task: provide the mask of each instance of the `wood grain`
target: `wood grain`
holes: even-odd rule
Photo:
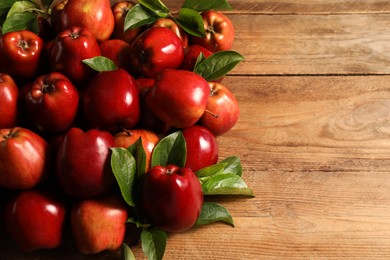
[[[390,72],[390,44],[390,21],[388,15],[378,14],[352,14],[350,15],[261,15],[229,15],[235,26],[236,36],[233,48],[242,54],[246,59],[234,72],[234,74],[245,75],[278,75],[295,74],[310,75],[343,74],[386,74]]]
[[[388,1],[380,0],[313,0],[309,1],[303,0],[287,0],[281,1],[259,0],[230,0],[229,2],[233,8],[233,12],[239,12],[259,14],[267,13],[268,14],[300,14],[315,13],[319,14],[336,13],[386,13],[390,12],[390,4]],[[172,10],[178,10],[184,1],[167,0],[163,2]]]

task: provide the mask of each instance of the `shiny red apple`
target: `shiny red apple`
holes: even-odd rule
[[[15,82],[12,77],[4,73],[0,73],[0,129],[13,127],[16,125],[18,116],[18,102],[19,90]]]
[[[62,244],[65,225],[66,213],[67,210],[65,204],[52,193],[36,190],[26,190],[18,193],[12,200],[7,203],[5,213],[5,224],[9,234],[21,250],[28,252],[40,249],[54,249]]]
[[[157,77],[154,87],[147,92],[145,99],[146,104],[150,110],[164,122],[169,125],[178,128],[185,128],[194,125],[204,113],[210,94],[210,89],[205,79],[197,74],[189,71],[181,70],[163,70]]]
[[[78,128],[72,127],[64,136],[58,150],[56,161],[56,172],[57,178],[61,187],[68,195],[79,198],[88,198],[101,195],[109,191],[114,187],[115,179],[110,166],[110,152],[109,148],[115,146],[114,138],[109,132],[92,129],[85,132]]]
[[[0,186],[11,189],[29,189],[35,187],[46,178],[50,171],[51,158],[48,144],[42,137],[28,129],[19,127],[15,127],[13,128],[0,130]]]
[[[120,68],[113,71],[105,71],[100,73],[93,78],[88,86],[85,90],[83,96],[82,107],[85,118],[91,127],[109,131],[114,134],[124,129],[131,129],[136,125],[139,119],[140,113],[139,95],[135,80],[129,73]]]
[[[234,94],[224,85],[220,83],[213,82],[209,82],[210,89],[211,91],[211,95],[207,104],[206,111],[200,119],[199,123],[204,126],[208,129],[215,135],[221,135],[227,132],[232,128],[233,128],[238,121],[240,112],[238,102]]]

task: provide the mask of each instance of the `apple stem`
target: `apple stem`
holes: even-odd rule
[[[20,40],[18,43],[18,47],[23,48],[21,49],[25,50],[29,47],[28,42],[24,40]]]
[[[211,115],[215,118],[218,118],[219,116],[219,115],[212,112],[208,110],[205,110],[205,112],[210,114]]]
[[[124,131],[127,135],[132,136],[132,132],[129,130],[120,125],[119,127],[123,130],[121,131]]]

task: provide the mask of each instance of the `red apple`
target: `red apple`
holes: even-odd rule
[[[147,92],[145,100],[147,107],[164,122],[171,126],[179,128],[185,128],[194,125],[204,113],[210,94],[210,89],[205,79],[197,74],[189,71],[181,70],[163,70],[158,76],[154,87]]]
[[[66,211],[66,206],[57,198],[51,193],[34,190],[27,190],[19,193],[7,204],[5,214],[5,222],[7,230],[17,245],[24,251],[28,252],[40,249],[50,249],[58,247],[62,242]]]
[[[61,18],[62,12],[65,6],[69,0],[58,0],[53,6],[51,10],[51,24],[55,32],[58,33],[62,31],[61,24]]]
[[[27,111],[35,126],[40,130],[44,132],[55,133],[61,133],[67,131],[72,126],[77,114],[79,101],[79,94],[76,88],[68,78],[62,74],[57,72],[56,72],[38,77],[30,87],[25,99],[25,104]]]
[[[118,69],[113,71],[105,71],[100,73],[92,79],[90,84],[85,90],[82,103],[84,115],[91,127],[107,130],[114,134],[124,129],[131,129],[137,124],[140,114],[139,95],[135,80],[129,73],[122,69]]]
[[[206,37],[205,38],[193,36],[191,38],[191,44],[200,45],[214,52],[225,50],[231,50],[233,43],[235,34],[233,25],[231,21],[227,16],[222,13],[218,11],[210,10],[202,12],[202,16],[204,24],[204,28],[206,33]]]
[[[115,146],[114,137],[108,132],[91,129],[85,132],[78,128],[73,127],[65,135],[59,147],[56,162],[56,172],[58,180],[61,186],[66,193],[73,197],[86,198],[97,196],[108,192],[115,185],[115,179],[110,166],[110,152],[109,148]]]
[[[145,97],[147,92],[154,87],[155,83],[155,79],[145,78],[136,78],[136,84],[140,94],[140,108],[141,106],[140,119],[138,125],[142,128],[148,129],[158,134],[164,134],[168,132],[170,128],[170,126],[164,122],[159,118],[149,109],[145,103]]]
[[[190,229],[195,223],[200,213],[203,202],[203,196],[201,184],[193,171],[188,168],[182,168],[172,165],[167,165],[166,167],[160,166],[156,166],[150,169],[143,177],[141,184],[140,203],[142,211],[147,219],[151,224],[169,232],[181,232]]]
[[[128,217],[126,205],[121,198],[113,195],[109,196],[83,200],[73,205],[71,212],[71,227],[76,244],[81,253],[88,254],[96,254],[106,250],[111,251],[116,250],[123,244],[126,228],[126,222]]]
[[[8,75],[0,72],[0,129],[6,128],[10,128],[15,126],[17,122],[18,112],[18,100],[19,90],[13,79]]]
[[[221,135],[227,132],[237,123],[239,116],[239,107],[238,102],[233,93],[224,85],[220,83],[212,82],[208,82],[211,90],[211,95],[207,104],[206,111],[200,119],[199,123],[204,126],[208,129],[215,135]]]
[[[162,27],[152,27],[140,34],[132,43],[132,50],[130,58],[130,62],[134,70],[146,77],[155,78],[158,73],[166,69],[176,69],[181,65],[184,55],[183,45],[179,37],[170,29]]]
[[[196,64],[196,62],[198,58],[202,52],[205,57],[205,58],[209,57],[213,52],[199,45],[191,45],[184,49],[184,58],[182,63],[180,67],[180,69],[191,71],[193,71],[194,68]]]
[[[27,129],[19,127],[15,127],[10,129],[0,129],[0,186],[3,187],[13,189],[27,189],[32,188],[39,184],[48,175],[51,158],[48,143],[39,135]]]
[[[0,71],[9,75],[15,79],[21,79],[28,80],[34,77],[38,73],[41,54],[44,48],[44,42],[38,35],[31,31],[25,30],[10,32],[5,34],[0,37]]]
[[[142,29],[142,27],[138,27],[133,29],[129,29],[125,31],[124,30],[124,26],[125,18],[130,9],[136,5],[137,4],[132,1],[119,1],[112,6],[112,10],[114,17],[115,23],[114,27],[114,31],[112,35],[112,38],[116,39],[120,39],[127,42],[127,43],[131,44],[134,39],[141,33]]]
[[[215,136],[206,128],[198,125],[193,126],[189,127],[182,130],[183,135],[185,139],[187,147],[187,157],[185,166],[191,168],[195,172],[205,167],[210,166],[217,163],[218,159],[219,151],[219,147]]]
[[[63,31],[58,34],[55,42],[50,50],[50,61],[52,68],[52,70],[60,72],[67,76],[74,84],[83,83],[89,80],[95,73],[92,69],[82,62],[82,60],[91,58],[101,55],[99,45],[95,38],[89,30],[79,27],[73,27]]]
[[[147,171],[150,167],[151,155],[154,148],[159,141],[160,139],[157,135],[157,134],[149,130],[143,129],[135,129],[131,130],[125,130],[119,133],[114,136],[116,147],[120,147],[127,148],[136,142],[140,137],[142,141],[142,145],[146,155],[146,169]]]
[[[111,39],[100,43],[100,47],[101,55],[112,60],[118,68],[122,68],[131,73],[131,67],[129,61],[130,56],[131,48],[130,44],[122,40],[118,39]]]
[[[159,19],[150,26],[153,27],[163,27],[168,28],[174,32],[181,40],[182,42],[183,48],[186,48],[188,45],[188,35],[173,19],[167,18],[161,18]]]
[[[94,36],[99,42],[101,42],[109,39],[114,29],[114,17],[111,9],[110,0],[69,0],[66,4],[61,13],[61,26],[62,30],[68,29],[72,27],[82,27],[88,29]]]

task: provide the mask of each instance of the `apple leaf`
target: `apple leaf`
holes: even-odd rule
[[[215,53],[211,55],[203,61],[198,64],[194,69],[194,72],[204,77],[207,81],[211,81],[220,78],[224,76],[234,68],[242,61],[245,60],[243,56],[237,52],[230,50],[225,51],[220,51]]]
[[[208,10],[232,10],[232,8],[229,3],[225,0],[206,0],[208,1],[202,0],[185,0],[185,1],[182,7],[192,9],[196,11],[200,12]]]
[[[121,255],[121,259],[126,260],[134,260],[136,259],[130,247],[125,243],[123,243],[122,246]]]
[[[2,29],[2,34],[4,34],[10,32],[22,30],[29,30],[35,32],[33,33],[38,33],[39,30],[38,25],[38,19],[37,21],[38,16],[34,13],[25,12],[21,13],[15,13],[8,17],[6,19],[3,24]]]
[[[218,163],[201,169],[196,172],[196,174],[198,178],[202,178],[211,176],[221,174],[223,174],[225,167],[227,167],[227,164],[225,163]]]
[[[194,70],[201,62],[203,62],[206,58],[203,52],[201,52],[197,58],[196,62],[194,66]]]
[[[140,236],[141,240],[142,250],[149,260],[160,260],[162,259],[165,252],[166,245],[167,241],[167,234],[163,231],[159,229],[153,228],[155,229],[143,229]]]
[[[133,7],[132,7],[126,15],[124,25],[124,31],[126,31],[130,29],[137,28],[144,25],[150,24],[159,19],[160,17],[145,7],[139,4],[137,4]]]
[[[138,0],[139,3],[143,6],[147,8],[151,11],[157,15],[162,18],[165,18],[169,16],[170,12],[170,11],[168,8],[162,1],[158,0]]]
[[[241,162],[239,158],[235,156],[231,156],[226,158],[219,163],[222,163],[226,165],[223,172],[225,174],[234,174],[240,176],[241,176],[243,171]]]
[[[183,135],[181,131],[177,131],[161,139],[157,144],[154,149],[152,153],[151,162],[151,167],[158,166],[165,166],[169,164],[173,164],[179,167],[184,167],[186,160],[186,142]]]
[[[220,221],[228,224],[234,227],[234,225],[233,218],[225,207],[217,203],[211,202],[204,202],[199,216],[195,224],[195,226],[199,226],[209,224]]]
[[[1,0],[0,3],[0,9],[6,9],[12,7],[13,4],[19,0]]]
[[[30,12],[39,8],[35,3],[28,1],[18,1],[14,3],[8,12],[7,17],[7,18],[11,16],[16,13]]]
[[[99,72],[108,71],[112,71],[117,69],[117,67],[113,61],[103,56],[98,56],[91,58],[82,60],[83,63],[87,65],[94,70]]]
[[[136,163],[134,158],[128,150],[124,148],[110,148],[112,152],[111,157],[111,168],[117,181],[119,187],[123,198],[128,205],[135,208],[134,191],[135,187],[134,187],[136,171]]]
[[[204,37],[206,36],[203,19],[199,13],[191,9],[185,8],[181,8],[179,12],[178,16],[175,20],[183,30],[184,30],[189,34],[199,37]]]
[[[129,150],[135,159],[136,160],[137,170],[137,177],[138,181],[145,173],[146,167],[146,154],[142,144],[142,138],[140,137],[135,143],[127,148],[127,150]]]
[[[213,176],[209,178],[206,182],[202,183],[202,188],[204,195],[238,195],[249,196],[253,197],[253,191],[249,188],[241,177],[235,174],[219,174]]]

